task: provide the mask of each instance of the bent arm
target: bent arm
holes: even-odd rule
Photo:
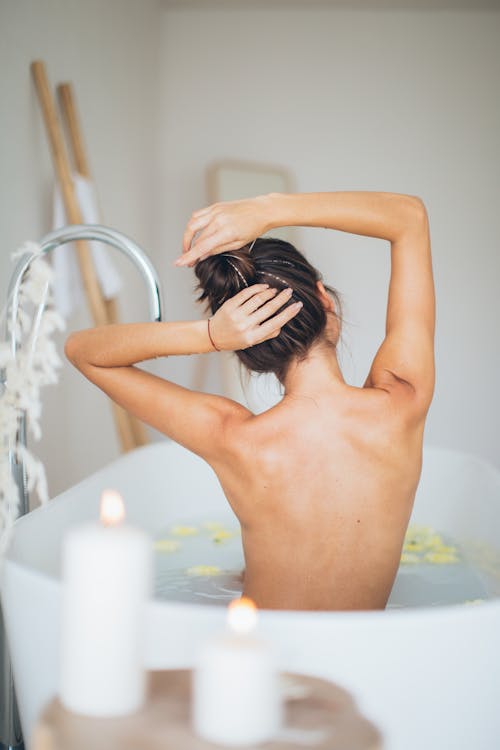
[[[391,277],[387,310],[386,337],[375,358],[366,384],[400,395],[406,404],[413,403],[419,417],[425,412],[431,400],[434,384],[434,357],[433,353],[435,306],[428,220],[424,204],[415,196],[384,192],[356,191],[339,191],[296,194],[273,193],[250,199],[217,203],[193,213],[183,238],[183,254],[174,262],[180,266],[192,266],[202,258],[242,246],[274,228],[294,225],[326,228],[383,239],[391,243]]]
[[[267,284],[259,283],[247,287],[225,302],[214,315],[212,325],[216,327],[218,347],[215,346],[206,320],[123,324],[105,325],[72,333],[66,341],[65,350],[66,356],[77,366],[84,364],[99,367],[121,367],[163,356],[176,355],[186,355],[224,349],[230,351],[245,348],[262,342],[279,334],[281,329],[300,309],[297,305],[280,310],[288,300],[287,289],[278,292]]]
[[[391,193],[354,191],[350,192],[314,193],[296,195],[270,194],[270,228],[286,225],[318,226],[383,239],[391,242],[391,269],[386,322],[386,336],[375,357],[366,384],[406,396],[410,387],[411,402],[419,415],[426,412],[432,398],[434,386],[434,354],[435,300],[428,216],[423,202],[414,196]]]
[[[163,356],[202,353],[214,350],[208,332],[207,320],[192,321],[122,324],[102,326],[73,333],[68,337],[65,347],[65,355],[87,378],[127,411],[204,458],[211,463],[224,460],[224,454],[230,453],[231,440],[227,438],[231,427],[250,416],[251,412],[237,402],[220,396],[193,391],[134,367],[136,363]],[[215,314],[213,320],[218,343],[221,349],[230,350],[243,348],[268,339],[278,334],[282,326],[299,311],[295,305],[279,311],[287,299],[285,291],[277,294],[264,283],[246,288],[224,303]]]
[[[272,229],[284,226],[302,226],[323,227],[395,241],[411,220],[415,206],[420,199],[411,196],[392,193],[359,191],[342,192],[290,194],[278,193],[258,196],[254,198],[218,203],[193,212],[183,237],[183,253],[175,262],[175,266],[192,266],[200,260],[211,255],[239,248]]]
[[[211,462],[218,459],[226,443],[226,429],[233,419],[247,418],[249,412],[234,401],[218,396],[193,391],[133,366],[136,363],[163,356],[206,352],[213,349],[208,338],[206,320],[185,322],[143,323],[109,325],[71,333],[65,344],[65,354],[75,367],[91,382],[98,387],[114,401],[139,419]]]
[[[121,367],[164,356],[212,352],[213,347],[208,336],[206,319],[195,321],[155,322],[107,325],[75,332],[68,337],[65,347],[65,354],[77,367],[84,364],[100,367]]]
[[[419,198],[408,195],[385,192],[355,191],[340,191],[296,194],[283,194],[275,193],[268,196],[268,205],[269,229],[285,226],[300,226],[323,227],[356,234],[375,237],[393,242],[397,241],[408,228],[415,222],[416,212],[422,204]]]

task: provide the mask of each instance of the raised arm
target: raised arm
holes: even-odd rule
[[[386,336],[374,359],[366,384],[413,397],[409,400],[416,408],[418,413],[425,413],[431,401],[434,387],[434,351],[435,301],[428,218],[424,203],[417,197],[391,193],[358,191],[354,192],[320,193],[291,196],[285,195],[275,200],[279,208],[275,214],[274,226],[290,224],[325,227],[386,240],[391,243],[391,270],[386,319]]]
[[[288,298],[285,292],[277,293],[265,283],[246,288],[223,304],[211,319],[211,341],[206,320],[108,325],[75,332],[68,337],[65,347],[66,356],[88,379],[129,412],[212,463],[223,460],[230,442],[231,427],[234,423],[249,418],[250,412],[240,404],[225,397],[193,391],[134,367],[135,363],[166,356],[214,351],[213,341],[217,349],[230,351],[253,345],[278,334],[282,326],[296,314],[300,308],[291,306],[279,311]]]
[[[391,242],[391,277],[389,289],[385,338],[375,358],[366,384],[411,396],[419,412],[425,411],[431,401],[434,384],[434,343],[435,306],[428,219],[424,203],[417,197],[387,192],[348,191],[344,192],[293,194],[272,194],[246,200],[215,204],[192,214],[184,238],[183,252],[176,265],[192,265],[202,257],[241,246],[263,233],[277,227],[293,225],[323,227],[382,239]]]

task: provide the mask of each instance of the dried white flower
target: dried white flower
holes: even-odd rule
[[[58,379],[57,371],[63,364],[50,337],[56,330],[64,330],[65,324],[61,316],[54,310],[51,289],[53,271],[36,243],[27,242],[12,255],[13,260],[27,255],[34,256],[25,275],[19,291],[19,306],[15,324],[16,352],[14,356],[10,343],[0,341],[0,564],[8,545],[14,523],[19,511],[19,492],[10,463],[10,456],[24,468],[28,491],[35,490],[41,503],[48,502],[48,492],[44,466],[27,447],[18,442],[18,427],[20,417],[25,414],[30,434],[37,440],[41,437],[40,423],[41,409],[40,388],[44,385],[56,383]],[[10,299],[7,309],[7,331],[11,332]]]

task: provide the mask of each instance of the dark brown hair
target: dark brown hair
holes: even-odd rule
[[[248,245],[240,249],[212,256],[196,264],[195,273],[199,281],[196,288],[201,290],[198,301],[207,300],[208,307],[214,314],[223,303],[247,286],[258,283],[268,283],[280,291],[288,286],[293,289],[293,294],[281,309],[297,301],[302,301],[303,307],[282,329],[277,337],[236,352],[241,362],[250,370],[257,372],[273,372],[282,383],[289,365],[295,359],[302,360],[306,358],[310,347],[324,335],[327,322],[327,314],[324,308],[316,285],[323,277],[292,244],[277,238],[257,238],[251,250]],[[336,317],[340,323],[340,297],[332,287],[325,287],[335,301]],[[335,346],[337,341],[328,340],[329,345]]]

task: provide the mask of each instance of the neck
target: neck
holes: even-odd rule
[[[312,397],[324,390],[331,391],[332,387],[340,386],[345,384],[337,359],[336,349],[331,345],[322,342],[311,348],[306,359],[302,361],[295,361],[291,363],[286,373],[283,383],[285,390],[285,396],[301,396]]]

